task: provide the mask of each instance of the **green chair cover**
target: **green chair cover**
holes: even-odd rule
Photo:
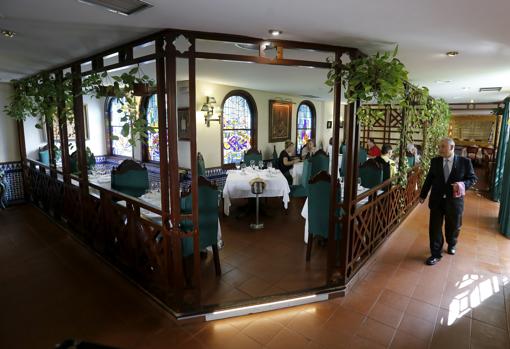
[[[360,165],[366,162],[368,157],[367,152],[364,148],[360,148],[358,152],[358,164]]]
[[[256,166],[258,166],[260,160],[261,162],[262,160],[262,156],[261,152],[254,150],[250,149],[249,151],[245,152],[243,161],[247,165],[245,166],[249,166],[252,160],[254,161]]]
[[[300,184],[294,185],[292,186],[291,191],[291,196],[296,197],[307,197],[308,193],[308,184],[310,177],[311,179],[312,168],[312,164],[310,160],[311,159],[307,159],[303,161],[303,172],[301,178]]]
[[[415,165],[415,156],[407,156],[407,159],[409,167],[414,167]]]
[[[147,169],[141,166],[132,160],[125,160],[117,167],[119,168],[113,170],[111,174],[111,188],[134,197],[139,197],[145,193],[149,188],[149,181]]]
[[[218,239],[218,204],[217,187],[203,177],[199,177],[198,194],[199,228],[199,239],[200,251],[212,245],[215,259],[216,274],[220,276],[221,272],[219,261],[219,257],[217,249]],[[182,238],[182,255],[184,258],[193,254],[193,237]],[[188,220],[181,222],[181,229],[188,232],[193,230],[193,224]],[[190,199],[186,200],[186,204],[191,203],[191,195],[187,195]]]
[[[310,158],[311,163],[312,167],[311,172],[311,176],[317,175],[320,171],[324,171],[329,172],[329,157],[323,150],[319,150],[313,154]]]
[[[75,150],[70,156],[70,172],[74,174],[75,174],[79,173],[78,166],[77,156],[77,152]],[[94,164],[95,166],[96,162],[94,154],[90,152],[86,152],[89,154],[87,161],[87,166],[89,170]]]
[[[345,175],[346,157],[346,145],[342,145],[343,150],[342,155],[343,153],[341,165],[339,171],[341,177],[344,177]],[[366,162],[368,157],[366,150],[362,148],[360,148],[358,152],[358,165],[360,165]]]
[[[50,165],[49,156],[49,151],[47,150],[41,150],[43,151],[39,151],[39,161],[44,164],[46,165]]]
[[[379,165],[375,160],[369,159],[359,168],[359,173],[361,181],[361,186],[369,189],[375,187],[383,182],[383,171],[382,166]]]

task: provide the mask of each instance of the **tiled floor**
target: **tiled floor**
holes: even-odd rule
[[[294,198],[290,202],[287,214],[284,213],[281,199],[261,200],[262,205],[267,214],[261,216],[260,220],[264,223],[264,230],[253,230],[249,228],[249,224],[255,222],[255,214],[249,214],[240,218],[236,218],[236,208],[238,213],[245,201],[240,200],[236,201],[230,216],[221,217],[221,223],[224,247],[220,252],[222,275],[220,279],[215,276],[211,252],[208,259],[202,263],[202,297],[203,304],[214,304],[232,301],[244,300],[265,295],[289,292],[323,286],[326,281],[326,249],[314,244],[310,262],[305,262],[306,246],[303,241],[305,220],[301,216],[301,210],[304,204],[304,199]]]
[[[321,303],[261,314],[207,323],[177,323],[147,297],[52,224],[34,208],[27,206],[14,207],[0,213],[0,348],[48,348],[67,337],[79,338],[123,348],[391,348],[509,348],[510,298],[510,242],[496,232],[497,205],[470,192],[467,199],[463,228],[456,256],[446,255],[438,265],[429,268],[422,263],[428,254],[427,224],[428,212],[426,206],[419,206],[382,248],[368,274],[347,297]]]

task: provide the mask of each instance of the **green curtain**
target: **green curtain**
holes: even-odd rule
[[[492,193],[492,199],[495,201],[499,201],[501,196],[502,188],[502,184],[504,176],[505,170],[508,177],[510,174],[510,168],[505,166],[507,155],[507,146],[509,139],[509,126],[510,126],[508,121],[509,117],[509,108],[510,98],[506,98],[504,102],[504,112],[502,118],[501,129],[497,154],[495,167],[491,189]]]
[[[500,229],[501,233],[507,237],[510,237],[510,179],[510,147],[506,147],[506,157],[504,166],[503,171],[503,177],[501,185],[500,196],[500,202],[499,219]]]

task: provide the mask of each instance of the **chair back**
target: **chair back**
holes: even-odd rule
[[[79,172],[78,165],[78,156],[77,151],[74,151],[70,156],[70,172],[75,174]],[[89,151],[89,155],[87,159],[87,167],[89,170],[92,166],[96,164],[95,158],[94,154]]]
[[[330,198],[331,186],[331,176],[326,171],[322,171],[310,179],[308,188],[309,192],[308,199],[308,225],[309,233],[313,235],[317,235],[328,238],[329,221]],[[336,224],[335,229],[335,233],[336,239],[339,239],[341,235],[341,224]],[[340,202],[341,192],[340,184],[338,182],[337,198],[337,202]],[[337,217],[341,215],[342,209],[337,209],[336,213]]]
[[[248,150],[247,150],[244,155],[244,163],[247,165],[245,166],[249,166],[251,161],[253,160],[254,161],[256,166],[258,166],[259,161],[262,161],[262,156],[261,152],[253,148],[252,148]]]
[[[318,149],[310,158],[311,164],[312,164],[311,175],[313,176],[317,174],[321,171],[325,171],[328,172],[329,170],[329,157],[322,149]]]
[[[205,162],[203,157],[201,153],[199,151],[197,154],[197,168],[198,166],[197,172],[198,176],[206,176],[205,172]]]
[[[360,165],[366,162],[368,157],[367,152],[364,148],[360,148],[358,151],[358,165]]]
[[[468,146],[467,149],[467,154],[468,156],[472,154],[472,155],[476,156],[478,152],[479,148],[476,146]]]
[[[134,197],[139,197],[144,194],[147,189],[149,189],[149,181],[147,169],[139,164],[132,160],[128,159],[123,161],[118,167],[113,169],[111,175],[111,188]]]
[[[205,177],[201,176],[198,179],[198,197],[199,231],[200,248],[201,250],[209,246],[215,245],[219,242],[217,238],[218,232],[218,189],[216,185],[209,181]],[[182,239],[182,252],[183,256],[190,256],[193,252],[193,238],[190,237]],[[192,231],[192,224],[188,221],[182,224],[183,229],[187,231]],[[189,202],[191,202],[191,195],[189,195]]]
[[[409,156],[408,154],[407,159],[409,167],[414,167],[415,165],[416,160],[415,156]]]
[[[46,148],[46,150],[40,150],[39,153],[39,161],[44,164],[46,165],[50,165],[49,156],[49,152]]]
[[[301,184],[302,185],[306,193],[309,183],[309,181],[312,176],[312,168],[313,166],[310,160],[311,159],[307,159],[303,161],[303,170],[301,178]]]
[[[374,159],[368,159],[359,169],[359,173],[361,181],[361,185],[362,187],[370,189],[382,183],[383,181],[383,169],[381,164]]]

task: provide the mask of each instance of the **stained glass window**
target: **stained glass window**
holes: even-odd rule
[[[223,155],[223,164],[229,164],[242,161],[244,152],[250,149],[252,141],[254,137],[253,131],[254,117],[249,100],[244,95],[236,94],[227,98],[223,105],[222,137]]]
[[[304,102],[299,105],[297,119],[297,138],[296,142],[298,151],[301,151],[301,148],[305,145],[308,140],[313,138],[315,133],[315,124],[314,120],[315,116],[315,112],[312,104],[308,102]]]
[[[158,114],[157,105],[157,95],[152,95],[148,101],[146,114],[147,118],[148,125],[154,128],[154,132],[149,132],[147,141],[148,157],[149,161],[160,161],[159,142]]]
[[[129,143],[129,137],[124,137],[121,132],[122,128],[125,123],[122,119],[124,116],[124,112],[122,112],[123,105],[122,103],[122,99],[112,98],[109,104],[110,126],[110,131],[112,136],[115,136],[119,139],[111,139],[111,147],[112,155],[118,155],[132,157],[132,147]]]

